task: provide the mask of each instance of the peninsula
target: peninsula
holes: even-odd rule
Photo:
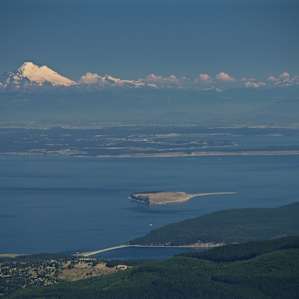
[[[198,197],[217,195],[229,195],[236,194],[236,192],[223,192],[201,193],[197,193],[175,192],[167,192],[163,191],[165,192],[144,192],[134,193],[130,195],[130,198],[137,201],[148,204],[149,205],[161,205],[175,203],[183,203],[188,201],[193,198]]]

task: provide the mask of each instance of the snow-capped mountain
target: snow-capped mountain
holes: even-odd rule
[[[102,76],[97,74],[88,72],[84,75],[81,78],[78,82],[72,80],[64,76],[53,70],[47,66],[41,66],[37,65],[32,62],[25,62],[15,71],[4,74],[0,79],[0,88],[7,89],[20,89],[30,87],[40,87],[44,86],[63,87],[81,86],[82,87],[86,86],[103,87],[137,87],[152,86],[152,84],[148,84],[143,80],[131,80],[121,79],[107,74]]]
[[[6,88],[17,88],[33,86],[42,86],[46,85],[55,86],[61,86],[68,87],[76,84],[76,82],[66,77],[65,77],[46,66],[39,66],[31,62],[24,62],[15,72],[11,72],[7,74],[4,74],[0,84],[1,87]]]
[[[227,73],[221,72],[214,77],[207,74],[200,74],[198,78],[193,79],[190,77],[178,77],[172,74],[166,76],[151,74],[143,78],[132,80],[119,78],[108,74],[104,75],[90,72],[85,73],[77,82],[62,75],[45,65],[41,66],[37,65],[32,62],[25,62],[15,71],[4,74],[0,79],[0,91],[11,90],[27,90],[32,87],[41,87],[45,86],[70,88],[71,91],[80,89],[85,90],[100,90],[103,88],[129,88],[172,89],[177,88],[182,89],[208,90],[223,91],[224,89],[239,88],[252,88],[256,89],[263,88],[275,88],[295,86],[299,86],[299,76],[290,75],[288,72],[284,72],[279,75],[267,77],[267,79],[259,80],[255,78],[234,78]]]

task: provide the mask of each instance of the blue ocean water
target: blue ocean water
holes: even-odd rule
[[[175,255],[176,255],[188,252],[198,252],[206,250],[206,249],[182,248],[174,248],[163,248],[125,248],[114,250],[96,255],[95,258],[102,260],[159,260],[166,259]]]
[[[58,157],[0,156],[0,252],[13,252],[24,253],[98,249],[121,243],[142,235],[159,226],[223,209],[245,207],[275,207],[299,200],[298,192],[299,158],[294,156],[252,157],[220,157],[125,159],[67,158]],[[194,199],[187,203],[176,205],[149,207],[130,201],[127,197],[133,192],[154,190],[167,190],[193,192],[212,192],[237,191],[237,195],[203,197]]]

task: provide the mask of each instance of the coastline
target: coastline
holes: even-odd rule
[[[181,158],[204,157],[244,157],[267,156],[271,157],[274,156],[299,156],[299,150],[248,150],[244,151],[205,151],[183,152],[159,152],[147,154],[147,153],[118,154],[114,155],[84,155],[84,153],[77,152],[75,153],[70,153],[69,151],[45,152],[4,152],[0,153],[0,157],[11,157],[15,156],[24,157],[55,157],[68,158],[103,159],[132,159],[173,158]]]
[[[236,192],[212,192],[200,193],[196,193],[174,192],[163,191],[159,192],[155,191],[153,192],[142,192],[134,193],[130,194],[129,199],[130,199],[137,202],[151,206],[160,205],[175,204],[179,204],[187,202],[194,198],[199,197],[214,196],[219,195],[233,195],[238,193]]]
[[[74,256],[81,257],[89,257],[97,255],[103,253],[110,252],[116,250],[127,248],[149,248],[147,249],[156,248],[162,248],[160,249],[166,248],[164,249],[170,248],[168,249],[175,248],[197,249],[207,249],[224,246],[226,244],[224,243],[219,243],[208,242],[204,243],[198,243],[182,245],[168,245],[158,244],[154,245],[154,244],[149,245],[133,244],[124,244],[106,248],[101,249],[92,251],[82,252],[78,252],[74,254]]]

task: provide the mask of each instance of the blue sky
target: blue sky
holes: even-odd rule
[[[3,0],[0,7],[0,72],[14,70],[24,61],[30,60],[40,64],[45,64],[77,80],[86,71],[114,74],[126,78],[143,77],[150,73],[165,75],[170,74],[194,76],[200,73],[215,74],[223,70],[235,76],[246,76],[263,77],[284,72],[299,74],[299,41],[298,37],[299,25],[299,2],[290,0],[252,0],[248,1],[242,0],[177,1],[115,0],[106,1],[80,0],[29,0],[25,1]]]

